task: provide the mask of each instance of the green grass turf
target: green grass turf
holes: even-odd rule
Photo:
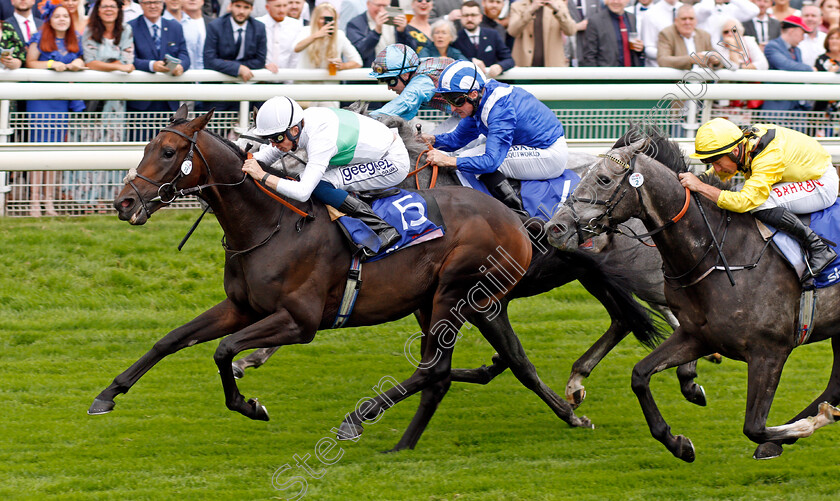
[[[710,406],[701,409],[681,399],[673,369],[653,378],[654,397],[675,433],[688,435],[696,445],[697,461],[688,465],[674,458],[651,437],[630,387],[631,368],[647,352],[630,338],[617,347],[586,382],[588,397],[577,412],[594,420],[595,430],[571,429],[507,372],[487,386],[454,384],[416,450],[381,455],[397,442],[419,403],[416,396],[392,408],[355,443],[341,442],[342,458],[328,467],[314,459],[314,447],[385,375],[404,380],[413,370],[402,354],[404,341],[417,330],[412,318],[380,326],[322,332],[310,345],[285,347],[264,367],[249,372],[239,385],[246,397],[259,396],[272,415],[270,423],[251,421],[226,409],[212,356],[217,342],[192,347],[160,361],[129,393],[118,397],[114,413],[92,417],[85,414],[94,397],[163,335],[222,299],[220,228],[210,216],[180,254],[175,248],[196,213],[162,212],[141,228],[104,216],[69,219],[0,219],[0,497],[7,499],[267,499],[292,494],[272,488],[272,473],[308,453],[318,479],[295,467],[279,477],[280,484],[300,474],[309,480],[305,500],[391,500],[814,499],[837,494],[840,457],[834,441],[839,431],[830,426],[786,449],[781,458],[761,462],[750,459],[755,446],[742,435],[746,382],[745,364],[727,360],[719,366],[701,361],[699,382],[704,385]],[[513,302],[511,319],[543,380],[561,394],[572,363],[608,327],[606,312],[575,283],[539,297]],[[797,349],[787,365],[769,423],[784,423],[821,391],[829,375],[831,348],[826,343]],[[487,363],[493,351],[475,329],[465,329],[455,351],[455,366],[472,367]]]

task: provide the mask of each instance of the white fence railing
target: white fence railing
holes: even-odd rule
[[[24,113],[11,113],[9,97],[18,100],[59,99],[221,101],[240,101],[240,112],[218,113],[210,125],[222,133],[247,127],[250,101],[263,101],[280,93],[304,101],[339,100],[389,101],[396,95],[382,85],[373,85],[366,69],[347,70],[332,78],[323,70],[285,70],[277,74],[259,69],[249,84],[209,70],[188,71],[179,78],[136,71],[130,74],[93,72],[59,73],[43,70],[21,69],[0,74],[0,215],[27,215],[30,211],[30,195],[36,190],[67,206],[66,214],[106,210],[120,184],[121,174],[102,174],[138,165],[144,144],[120,142],[131,138],[128,134],[111,135],[109,143],[97,138],[96,130],[108,127],[127,130],[139,127],[162,127],[167,115],[142,117],[126,114],[121,124],[106,123],[95,113],[74,114],[67,122],[67,142],[37,143],[32,139],[33,117]],[[826,146],[836,163],[840,163],[840,117],[836,114],[768,112],[711,106],[718,100],[791,99],[831,101],[840,99],[840,74],[769,71],[698,70],[690,72],[664,68],[513,68],[499,78],[514,81],[543,100],[555,102],[609,101],[611,109],[592,109],[589,105],[568,103],[567,108],[554,110],[566,127],[571,149],[593,153],[604,152],[623,131],[629,119],[647,121],[663,126],[686,146],[699,124],[715,116],[728,116],[738,123],[768,121],[798,128],[817,137]],[[60,171],[64,174],[41,177],[26,172]],[[290,80],[301,82],[332,81],[324,85],[281,83]],[[434,112],[424,118],[435,120],[443,118]],[[610,82],[584,84],[580,81]],[[554,83],[531,83],[548,80]]]

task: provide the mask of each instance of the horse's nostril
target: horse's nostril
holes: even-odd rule
[[[550,226],[550,232],[554,235],[560,235],[565,233],[566,229],[564,225],[562,224],[554,224]]]
[[[120,204],[122,208],[127,208],[133,204],[132,200],[128,198],[121,200]]]

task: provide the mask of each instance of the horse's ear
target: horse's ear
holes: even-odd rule
[[[255,105],[253,108],[253,114],[251,118],[251,123],[256,124],[256,120],[259,108]]]
[[[186,119],[189,110],[186,104],[182,104],[178,109],[172,116],[170,119],[170,124],[174,122],[179,119]]]
[[[195,131],[204,129],[207,124],[210,120],[214,114],[215,108],[211,108],[206,114],[195,117],[190,123],[190,127]]]

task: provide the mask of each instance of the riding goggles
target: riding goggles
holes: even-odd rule
[[[283,141],[285,137],[286,131],[281,131],[268,136],[263,136],[265,137],[263,138],[272,143],[279,143]]]
[[[468,98],[468,94],[462,93],[443,93],[442,96],[445,101],[451,105],[455,107],[459,107],[464,105]]]
[[[399,81],[399,78],[395,76],[396,77],[391,77],[378,79],[378,82],[387,84],[387,86],[392,87],[396,87]]]

